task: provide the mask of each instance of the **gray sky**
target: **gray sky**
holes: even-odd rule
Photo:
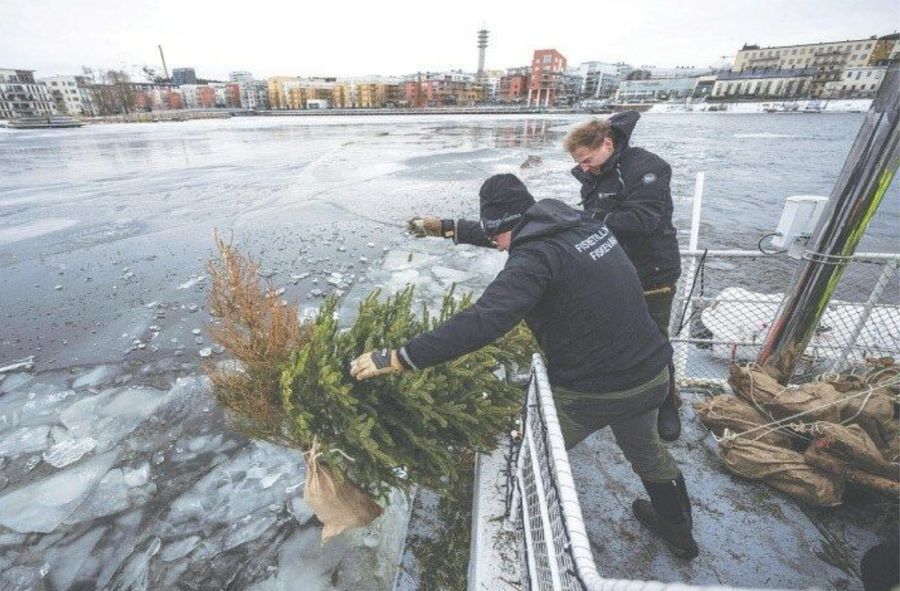
[[[235,2],[203,0],[79,0],[0,0],[0,67],[34,69],[37,76],[80,73],[81,65],[112,67],[160,63],[156,44],[163,44],[169,68],[193,66],[200,77],[225,79],[230,70],[250,70],[258,78],[275,75],[340,76],[378,74],[391,75],[452,69],[475,70],[477,66],[476,33],[484,25],[490,32],[486,68],[501,69],[528,64],[534,49],[556,48],[574,65],[584,61],[625,61],[634,65],[707,66],[734,54],[744,42],[772,45],[862,38],[892,33],[900,26],[899,0],[764,0],[748,1],[708,0],[638,0],[615,2],[571,0],[538,4],[483,0],[419,1],[293,0],[280,9],[269,8],[273,2]]]

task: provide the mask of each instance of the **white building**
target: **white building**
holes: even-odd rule
[[[193,109],[198,108],[199,104],[198,97],[198,93],[197,89],[198,85],[194,84],[184,84],[177,87],[178,92],[182,95],[183,103],[183,107],[186,109]]]
[[[51,98],[46,86],[35,81],[32,70],[0,69],[0,119],[9,119],[27,116],[48,116],[57,114],[54,102]]]
[[[215,107],[225,107],[228,105],[227,86],[223,83],[210,83],[207,85],[214,89],[215,93]]]
[[[684,77],[682,78],[670,78],[635,80],[626,80],[621,82],[616,93],[616,100],[620,102],[626,102],[656,100],[665,100],[692,97],[700,77]]]
[[[254,80],[252,73],[248,71],[234,71],[229,73],[229,81],[233,83],[246,84],[251,84]]]
[[[874,67],[867,67],[845,68],[839,80],[826,83],[823,94],[823,98],[870,98],[874,97],[887,71],[887,66],[876,66]]]
[[[709,97],[716,99],[782,99],[799,98],[809,94],[815,71],[812,67],[801,69],[791,69],[734,71],[724,72],[719,74]]]
[[[58,112],[73,116],[92,115],[90,93],[80,87],[77,77],[73,76],[54,76],[40,79],[42,83],[47,87],[50,97],[53,101]]]
[[[581,63],[575,72],[580,79],[578,94],[585,98],[607,98],[614,94],[621,81],[621,72],[623,64],[613,64],[596,61]]]
[[[239,82],[240,92],[241,106],[246,109],[263,110],[269,109],[268,90],[267,85],[265,81],[252,81],[248,82]]]

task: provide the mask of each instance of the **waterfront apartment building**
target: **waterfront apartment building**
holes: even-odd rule
[[[460,71],[420,74],[403,82],[403,102],[411,107],[470,106],[484,101],[484,86],[477,81],[475,75],[464,73]]]
[[[264,110],[270,109],[268,95],[268,84],[264,81],[252,81],[239,83],[240,91],[240,102],[243,109]]]
[[[349,106],[349,90],[346,84],[340,83],[334,78],[271,77],[267,79],[269,100],[272,109],[281,110],[303,110],[311,107],[320,108],[345,108]]]
[[[873,98],[877,91],[887,71],[887,66],[866,66],[858,68],[846,68],[843,72],[840,80],[826,83],[822,97],[829,99],[864,98]]]
[[[32,70],[8,69],[0,69],[0,119],[10,119],[27,116],[49,116],[57,113],[55,104],[48,91],[46,86],[35,81]]]
[[[527,101],[528,106],[548,106],[556,104],[563,82],[562,78],[567,66],[566,58],[555,49],[543,49],[534,51],[531,67],[528,96]]]
[[[241,84],[248,84],[254,81],[252,73],[248,71],[234,71],[229,73],[229,82]]]
[[[625,103],[634,102],[664,100],[672,100],[693,97],[700,77],[692,77],[631,80],[625,80],[621,82],[615,95],[616,101]]]
[[[835,88],[834,82],[840,82],[845,76],[844,70],[878,65],[888,59],[896,46],[900,35],[894,34],[880,37],[873,36],[865,39],[860,39],[797,45],[766,47],[755,45],[746,45],[737,52],[732,68],[732,72],[776,72],[783,71],[794,72],[803,71],[808,79],[803,85],[805,95],[813,97],[822,97],[825,93],[826,84],[830,88]],[[784,82],[785,75],[773,74],[770,78],[773,83],[777,80]],[[766,94],[760,97],[769,98]],[[794,81],[793,88],[798,84]]]
[[[347,102],[349,108],[380,108],[397,106],[403,102],[399,95],[401,94],[401,79],[395,77],[365,76],[361,77],[342,78],[340,82],[347,87]]]
[[[786,69],[763,70],[728,71],[719,73],[709,97],[715,100],[765,99],[788,99],[805,97],[811,95],[812,82],[816,72],[815,68],[784,68]]]
[[[174,68],[172,71],[172,83],[177,86],[186,85],[197,85],[197,77],[194,68]]]
[[[82,76],[53,76],[40,79],[40,83],[45,85],[58,113],[74,116],[94,115],[92,95],[88,88],[89,82],[87,78]]]
[[[582,62],[575,71],[580,80],[578,93],[581,98],[596,99],[612,97],[618,88],[622,78],[621,72],[623,64],[614,64],[596,61]]]
[[[512,68],[508,69],[506,74],[500,79],[497,97],[498,102],[503,103],[519,104],[523,103],[527,100],[529,85],[531,68],[527,66],[516,68]]]

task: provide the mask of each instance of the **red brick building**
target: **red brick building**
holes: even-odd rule
[[[551,106],[555,103],[561,81],[561,76],[565,71],[567,64],[566,58],[555,49],[535,50],[531,67],[531,77],[529,86],[527,102],[529,106],[533,104],[537,106]]]
[[[530,67],[509,69],[506,74],[499,81],[497,97],[500,103],[523,103],[527,100],[529,85],[529,77]]]
[[[226,86],[226,105],[230,108],[238,108],[242,107],[241,100],[240,84],[236,83],[228,83]]]
[[[197,102],[199,108],[213,108],[216,104],[216,93],[214,88],[209,86],[197,86]]]

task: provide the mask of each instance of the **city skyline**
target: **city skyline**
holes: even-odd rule
[[[569,4],[561,11],[504,8],[504,3],[488,6],[465,0],[454,4],[449,14],[426,18],[420,4],[403,1],[389,7],[374,4],[289,7],[257,13],[223,10],[209,1],[176,4],[172,0],[129,6],[101,0],[86,9],[56,0],[27,4],[0,0],[5,17],[0,23],[0,66],[34,69],[42,76],[80,73],[81,66],[113,68],[149,65],[162,70],[157,45],[163,44],[169,69],[192,66],[200,77],[225,80],[232,70],[248,70],[260,78],[278,75],[329,76],[401,75],[418,71],[475,70],[477,66],[477,31],[484,26],[490,31],[485,67],[494,71],[528,64],[534,49],[554,47],[567,57],[570,65],[596,60],[663,67],[711,65],[733,55],[745,42],[768,46],[834,39],[857,39],[894,32],[883,27],[900,15],[893,1],[863,0],[849,9],[836,1],[763,2],[730,5],[701,0],[677,7],[660,0],[642,1],[640,9],[583,2]]]

